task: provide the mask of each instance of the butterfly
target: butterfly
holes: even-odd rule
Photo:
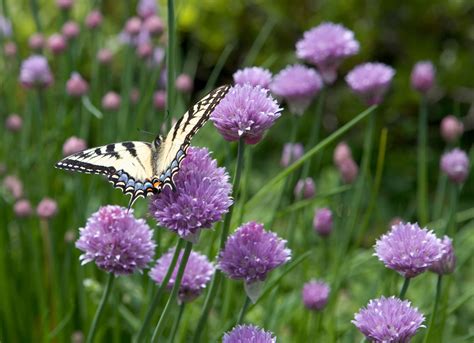
[[[121,189],[123,193],[130,195],[129,209],[138,198],[160,193],[165,186],[175,189],[173,178],[179,171],[180,165],[185,157],[192,138],[200,128],[204,125],[215,108],[228,92],[230,88],[228,84],[215,89],[206,95],[186,112],[172,127],[164,139],[160,134],[152,142],[130,141],[109,144],[85,150],[68,156],[56,163],[56,168],[92,174],[98,174],[105,175],[115,188]]]

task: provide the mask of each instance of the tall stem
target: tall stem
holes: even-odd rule
[[[404,299],[406,292],[408,288],[410,282],[410,278],[405,278],[402,288],[400,292],[399,298],[402,299]]]
[[[454,233],[455,225],[455,218],[457,209],[459,194],[459,188],[457,184],[450,183],[452,184],[449,185],[450,189],[450,202],[449,215],[447,223],[445,227],[444,233],[445,235],[454,236],[455,232]]]
[[[155,294],[151,302],[142,325],[138,334],[134,342],[144,342],[148,327],[161,299],[161,297],[168,284],[170,278],[175,268],[180,252],[185,243],[184,240],[180,239],[177,244],[173,257],[167,272],[159,288]]]
[[[114,280],[115,277],[113,273],[109,273],[109,274],[106,286],[98,307],[93,319],[89,333],[87,337],[86,343],[92,343],[93,341],[94,336],[96,332],[97,326],[104,308],[106,302],[110,294],[110,293]]]
[[[42,32],[42,27],[41,22],[39,16],[39,9],[38,5],[37,0],[30,0],[30,5],[32,13],[36,28],[37,32]]]
[[[427,343],[429,341],[430,335],[432,332],[438,308],[442,285],[442,275],[438,275],[437,283],[436,288],[435,301],[433,307],[432,313],[431,314],[430,323],[428,327],[428,329],[424,337],[423,343]]]
[[[193,244],[190,242],[186,242],[186,244],[177,275],[171,294],[167,302],[153,333],[152,342],[157,342],[160,336],[162,330],[170,311],[172,305],[176,300],[184,273],[186,265],[192,249]],[[182,238],[179,240],[183,240]]]
[[[422,226],[426,225],[428,221],[428,204],[427,200],[428,196],[427,175],[427,106],[426,99],[423,97],[420,102],[418,130],[418,153],[417,160],[418,164],[417,169],[417,190],[418,212],[418,218]]]
[[[205,299],[204,305],[194,335],[193,342],[199,342],[201,334],[206,323],[208,314],[211,308],[222,278],[221,271],[217,270],[214,275]],[[245,144],[244,140],[241,138],[238,144],[238,153],[233,182],[233,188],[234,202],[238,193],[241,174],[243,167]],[[227,238],[232,217],[233,208],[235,207],[235,202],[230,208],[224,220],[223,228],[221,234],[220,247],[221,251],[224,248]]]
[[[176,335],[184,310],[186,303],[184,302],[180,304],[180,306],[178,316],[175,321],[172,331],[170,342],[173,343],[175,340]]]
[[[166,111],[166,115],[168,119],[168,128],[170,128],[172,119],[170,114],[175,104],[175,88],[174,84],[176,76],[176,68],[175,64],[176,58],[176,35],[174,5],[174,0],[167,0],[168,8],[168,50],[166,55],[167,75],[167,92]]]
[[[237,320],[237,325],[242,323],[246,313],[248,307],[250,303],[250,298],[246,295],[244,303],[239,314],[238,321]]]

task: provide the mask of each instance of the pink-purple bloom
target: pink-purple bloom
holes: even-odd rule
[[[406,278],[412,278],[426,271],[430,266],[441,258],[444,252],[444,246],[432,231],[428,231],[426,228],[421,229],[417,223],[401,223],[394,225],[389,233],[382,236],[375,244],[375,255],[384,263],[387,268],[394,270]]]
[[[12,132],[17,132],[21,130],[23,121],[21,117],[17,114],[14,114],[14,113],[8,116],[5,122],[5,126],[7,129],[8,130]]]
[[[37,206],[36,210],[37,216],[43,219],[50,219],[54,217],[57,214],[58,208],[57,202],[53,199],[46,197],[44,197]]]
[[[68,156],[73,154],[84,150],[87,148],[87,144],[85,140],[77,137],[75,136],[71,136],[71,137],[67,139],[63,145],[63,156]]]
[[[336,147],[333,154],[333,160],[335,165],[338,166],[346,160],[348,159],[352,159],[352,152],[349,146],[346,142],[340,142]]]
[[[151,16],[156,15],[158,11],[157,5],[155,0],[139,0],[138,4],[137,5],[137,12],[141,18],[147,18]]]
[[[298,57],[307,61],[317,66],[325,82],[330,84],[334,82],[337,76],[337,70],[342,61],[346,58],[358,53],[360,48],[359,43],[354,37],[354,33],[341,25],[328,22],[319,25],[305,32],[302,39],[297,42],[296,47],[296,52]]]
[[[44,36],[40,33],[33,33],[29,38],[28,43],[30,48],[34,50],[39,50],[43,48],[44,47],[45,41]]]
[[[48,62],[44,56],[38,55],[33,55],[28,58],[22,62],[20,73],[20,81],[22,85],[26,88],[45,88],[52,84],[53,80],[53,76],[51,72],[49,67]]]
[[[274,76],[273,80],[270,86],[272,93],[279,97],[284,99],[287,103],[291,112],[298,115],[302,115],[309,105],[315,96],[319,93],[323,86],[323,82],[317,71],[299,64],[287,66],[287,67]]]
[[[14,197],[12,198],[18,199],[22,197],[23,193],[23,185],[20,179],[17,177],[13,175],[9,175],[4,178],[3,183],[2,183],[4,188]]]
[[[191,77],[187,74],[183,73],[179,75],[178,75],[175,81],[175,86],[177,90],[184,93],[188,93],[192,91],[193,87],[193,81]]]
[[[332,211],[328,208],[322,208],[317,210],[316,211],[314,215],[313,222],[313,224],[314,230],[319,234],[324,237],[329,236],[329,235],[332,231],[333,226],[333,222]]]
[[[7,38],[11,37],[12,33],[12,25],[10,20],[6,17],[2,15],[0,15],[0,38]]]
[[[419,312],[417,308],[412,307],[410,302],[393,297],[387,298],[383,297],[376,299],[370,301],[366,308],[362,308],[359,312],[355,314],[355,318],[352,322],[361,332],[369,340],[373,342],[410,342],[412,338],[420,327],[424,327],[422,324],[425,319],[422,313]]]
[[[83,79],[81,75],[74,71],[69,79],[66,83],[66,90],[69,95],[75,97],[80,97],[84,95],[88,92],[89,87],[87,81]]]
[[[309,199],[315,196],[316,188],[314,181],[311,177],[306,177],[308,178],[298,180],[294,190],[294,195],[296,199]]]
[[[49,37],[47,42],[48,46],[52,53],[56,55],[60,54],[66,50],[67,46],[67,42],[64,36],[58,33],[55,33]]]
[[[434,65],[429,61],[420,61],[414,65],[413,69],[411,73],[411,84],[414,89],[424,94],[430,90],[433,86],[435,79],[435,75],[436,71]]]
[[[346,158],[337,164],[337,167],[339,171],[342,180],[345,184],[349,184],[353,183],[356,179],[357,178],[359,169],[357,163],[351,158]]]
[[[216,107],[214,111],[211,115],[211,119],[219,132],[227,141],[237,141],[242,139],[248,144],[257,144],[263,137],[264,132],[273,125],[276,120],[280,117],[280,109],[277,102],[272,97],[267,90],[258,86],[256,88],[246,84],[244,85],[236,85],[232,87],[226,96]]]
[[[239,85],[248,84],[255,87],[258,86],[268,89],[270,84],[272,80],[272,73],[267,69],[259,67],[246,67],[248,68],[241,69],[237,71],[233,74],[233,77],[235,84],[241,84]]]
[[[133,215],[133,211],[119,206],[108,205],[101,208],[93,214],[89,218],[85,227],[80,229],[80,236],[76,243],[76,247],[84,252],[79,259],[85,264],[94,261],[99,268],[116,275],[128,275],[146,268],[152,259],[156,245],[153,240],[153,233],[147,224],[144,219],[136,219]]]
[[[80,31],[80,29],[79,24],[73,21],[68,21],[63,25],[62,29],[62,33],[66,39],[70,40],[75,38],[79,35]]]
[[[238,325],[229,332],[225,333],[223,337],[222,343],[276,343],[276,337],[274,337],[273,333],[264,330],[256,326],[252,325]]]
[[[108,64],[112,61],[113,55],[113,53],[109,50],[105,48],[98,50],[97,57],[98,61],[102,64]]]
[[[330,292],[330,286],[325,282],[316,280],[312,280],[304,284],[302,291],[302,299],[305,307],[310,310],[314,310],[319,311],[323,309],[327,304]]]
[[[100,26],[103,20],[103,18],[102,14],[99,10],[95,9],[97,10],[92,10],[87,16],[85,20],[85,25],[90,29],[94,29]]]
[[[440,163],[440,167],[442,171],[446,174],[451,181],[458,184],[463,183],[466,179],[468,175],[469,171],[469,158],[465,152],[457,148],[454,149],[443,154]]]
[[[102,106],[104,109],[114,111],[119,109],[121,104],[121,98],[119,94],[113,91],[110,91],[106,93],[102,99]]]
[[[452,115],[447,115],[449,116],[444,117],[441,123],[440,128],[441,135],[446,142],[450,143],[454,142],[459,139],[459,137],[463,134],[464,130],[464,126],[462,122],[456,117]]]
[[[154,15],[145,19],[144,24],[143,24],[145,28],[149,33],[150,35],[154,36],[158,36],[162,34],[164,30],[164,24],[160,17]]]
[[[296,161],[303,156],[304,152],[304,148],[302,144],[300,143],[286,143],[283,148],[281,160],[280,161],[280,165],[283,167],[288,167],[288,166]]]
[[[357,94],[369,105],[373,105],[381,103],[385,94],[388,89],[395,74],[395,70],[393,68],[382,63],[365,63],[355,67],[346,75],[345,79],[352,91]]]
[[[209,262],[208,258],[205,255],[192,251],[187,262],[179,290],[178,297],[180,302],[190,302],[200,295],[207,285],[215,271],[213,264]],[[163,255],[157,260],[156,265],[150,270],[150,277],[158,284],[162,283],[172,261],[175,249],[171,248],[168,252]],[[183,254],[183,251],[181,251],[177,262],[167,286],[168,289],[172,289],[174,285]]]
[[[17,217],[22,218],[23,218],[31,216],[32,212],[33,212],[31,204],[28,200],[24,199],[21,199],[16,202],[14,206],[14,211]]]
[[[439,260],[435,262],[430,266],[429,270],[440,275],[444,275],[453,273],[456,265],[456,257],[454,253],[453,245],[452,240],[448,236],[444,236],[442,240],[443,247],[443,254]]]
[[[174,176],[175,191],[168,187],[163,188],[162,193],[152,198],[149,208],[150,212],[160,225],[176,233],[183,238],[195,241],[201,229],[210,228],[212,224],[220,220],[232,204],[231,191],[232,186],[229,182],[229,176],[224,168],[217,166],[217,161],[213,159],[206,148],[197,148],[191,147],[188,151],[188,155],[183,161],[179,173]]]
[[[237,229],[228,239],[223,250],[220,253],[218,259],[218,268],[224,272],[230,279],[239,279],[244,280],[247,285],[252,283],[265,280],[268,273],[277,267],[287,262],[291,259],[291,250],[286,247],[286,242],[271,231],[265,231],[263,224],[252,222],[248,222]]]

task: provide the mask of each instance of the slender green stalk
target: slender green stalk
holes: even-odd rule
[[[400,299],[404,299],[407,290],[411,279],[409,278],[405,278],[404,282],[402,286],[402,288],[400,292],[399,297]]]
[[[441,172],[440,171],[434,202],[432,213],[432,217],[431,217],[433,220],[442,217],[444,203],[447,184],[448,180],[447,175]]]
[[[39,9],[37,0],[30,0],[30,6],[35,24],[37,32],[42,32],[42,25],[39,16]]]
[[[174,0],[167,0],[168,25],[168,50],[166,55],[167,75],[167,91],[166,112],[168,120],[168,128],[170,128],[172,119],[170,113],[174,109],[175,101],[175,85],[174,85],[176,77],[176,30],[175,23]]]
[[[169,280],[174,270],[179,257],[180,252],[184,246],[185,240],[180,239],[177,244],[173,257],[167,272],[161,284],[150,303],[150,305],[143,321],[143,323],[136,337],[135,342],[141,342],[145,341],[145,337],[148,330],[149,325],[161,299],[162,294],[167,287]]]
[[[274,16],[270,15],[254,41],[242,64],[244,66],[252,66],[257,56],[273,29],[276,23],[276,20]]]
[[[455,219],[458,202],[459,196],[459,186],[456,184],[452,183],[448,186],[450,186],[450,203],[449,214],[447,224],[445,227],[444,234],[453,237],[455,233],[454,231],[455,229]]]
[[[243,321],[246,313],[251,301],[249,297],[246,294],[245,299],[245,300],[240,312],[239,315],[237,322],[237,326],[239,324],[242,324]]]
[[[184,273],[186,265],[192,249],[193,244],[191,242],[187,242],[182,256],[180,265],[177,274],[176,279],[169,298],[162,313],[153,333],[152,342],[157,342],[168,317],[172,306],[176,300]],[[184,240],[181,237],[180,240]]]
[[[114,280],[115,277],[113,273],[109,273],[107,283],[104,290],[103,294],[98,307],[95,314],[86,340],[86,343],[92,343],[96,332],[99,321],[105,305],[110,294],[110,293]]]
[[[223,68],[231,53],[235,46],[234,44],[228,44],[224,49],[218,59],[212,71],[204,88],[204,89],[203,93],[207,93],[213,88],[214,88],[218,77],[220,74]]]
[[[433,327],[435,322],[435,318],[437,314],[438,307],[441,294],[442,284],[442,275],[438,275],[436,290],[435,299],[432,312],[431,314],[430,323],[428,327],[428,329],[424,337],[423,343],[425,343],[429,342],[429,340],[434,328]]]
[[[204,305],[194,334],[193,342],[199,342],[200,336],[207,321],[208,314],[211,308],[220,284],[222,278],[222,274],[219,270],[215,272],[205,299]],[[245,147],[245,143],[243,139],[240,139],[238,145],[238,153],[233,182],[233,188],[234,202],[239,190],[241,174],[243,166]],[[222,232],[221,231],[220,249],[224,248],[227,238],[232,217],[233,208],[235,207],[235,202],[233,203],[225,217]]]
[[[417,163],[418,161],[417,170],[417,185],[418,219],[421,226],[425,226],[428,221],[428,196],[427,173],[427,103],[425,98],[423,97],[420,102],[420,107],[418,129],[418,150]]]
[[[184,310],[186,304],[184,301],[182,304],[181,302],[179,309],[178,316],[176,319],[173,327],[171,336],[170,341],[172,343],[175,341],[176,334],[181,321]]]

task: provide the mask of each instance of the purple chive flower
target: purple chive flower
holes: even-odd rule
[[[156,245],[152,239],[153,233],[147,224],[144,219],[136,219],[133,215],[133,211],[117,206],[108,205],[101,208],[93,214],[89,218],[85,227],[80,229],[80,236],[76,243],[76,247],[84,252],[79,258],[84,264],[94,261],[99,268],[116,275],[124,275],[131,274],[136,271],[140,271],[148,266],[152,259]]]
[[[356,179],[358,175],[358,166],[355,161],[351,158],[347,158],[347,159],[341,161],[337,166],[338,169],[341,176],[342,181],[347,184],[349,184],[353,183]]]
[[[319,234],[324,237],[328,236],[332,231],[333,226],[333,222],[332,211],[328,208],[321,208],[316,211],[313,220],[313,226],[315,231]]]
[[[86,94],[89,88],[88,84],[82,77],[79,73],[75,72],[73,72],[69,80],[67,80],[66,85],[66,90],[69,95],[73,97],[80,97]]]
[[[312,280],[309,282],[304,284],[302,291],[302,297],[304,306],[310,310],[314,310],[319,311],[323,309],[326,305],[329,297],[330,290],[330,286],[326,283],[322,281]]]
[[[153,96],[153,104],[156,109],[161,110],[165,109],[166,105],[166,101],[167,95],[166,91],[160,90],[159,90],[155,92]]]
[[[264,68],[258,67],[248,67],[243,69],[239,70],[233,74],[234,83],[241,85],[248,84],[255,87],[258,86],[268,89],[270,84],[272,80],[272,73],[268,70]]]
[[[457,148],[443,154],[440,163],[440,167],[442,171],[446,174],[451,181],[458,184],[463,183],[466,179],[468,175],[469,171],[469,158],[465,152]]]
[[[22,197],[23,193],[23,185],[20,179],[17,177],[13,175],[9,175],[4,178],[3,183],[3,187],[14,197],[12,198],[18,199]]]
[[[434,83],[435,77],[435,68],[430,61],[420,61],[414,65],[413,69],[411,73],[411,84],[414,89],[424,94],[429,91],[432,87]]]
[[[192,91],[193,87],[193,81],[189,75],[184,73],[178,75],[175,81],[175,86],[177,90],[183,93],[188,93]]]
[[[215,269],[212,263],[210,263],[207,257],[199,253],[192,251],[187,262],[179,290],[178,296],[180,302],[190,302],[200,295],[214,274]],[[162,283],[171,263],[175,251],[174,247],[158,259],[156,265],[150,270],[150,277],[158,284]],[[171,289],[174,285],[177,274],[181,261],[183,251],[181,251],[176,266],[166,288]]]
[[[355,40],[353,32],[339,24],[329,23],[323,23],[305,32],[302,39],[297,42],[296,47],[296,52],[298,57],[307,61],[317,66],[325,82],[330,84],[334,82],[337,76],[337,70],[342,61],[346,58],[359,53],[359,42]]]
[[[110,50],[103,48],[104,49],[100,49],[97,54],[97,58],[100,63],[104,65],[108,64],[112,61],[113,55],[113,54]]]
[[[361,96],[368,105],[372,105],[381,103],[386,92],[391,83],[392,79],[395,74],[395,70],[392,68],[382,63],[365,63],[357,66],[348,73],[345,79],[352,91]]]
[[[271,127],[280,116],[281,109],[266,89],[259,87],[254,87],[247,84],[233,86],[226,96],[216,107],[211,115],[211,119],[217,129],[224,138],[229,141],[237,141],[242,138],[248,144],[257,144],[262,138],[265,130]]]
[[[29,38],[29,42],[28,40],[29,47],[33,50],[39,50],[43,48],[45,43],[45,41],[44,36],[40,33],[33,33]]]
[[[188,155],[183,161],[179,173],[175,175],[174,182],[176,187],[175,191],[168,187],[163,188],[162,193],[152,198],[149,208],[150,212],[160,225],[176,233],[183,238],[195,241],[201,229],[210,228],[214,222],[220,221],[222,217],[228,210],[232,203],[231,194],[231,186],[228,175],[224,168],[218,168],[216,160],[212,159],[209,151],[205,148],[197,148],[191,147],[188,151]]]
[[[12,33],[12,25],[10,20],[4,16],[2,15],[0,15],[0,37],[3,38],[7,38],[11,37]]]
[[[52,53],[56,55],[60,54],[66,50],[67,46],[67,42],[64,36],[58,33],[55,33],[49,37],[47,42],[48,46]]]
[[[84,150],[88,147],[86,141],[80,138],[73,136],[71,136],[71,137],[67,139],[63,145],[63,156],[68,156],[73,154]]]
[[[409,342],[419,328],[424,327],[423,323],[425,319],[423,315],[417,309],[412,307],[410,302],[406,300],[404,301],[394,297],[387,298],[383,297],[376,299],[370,301],[366,308],[362,308],[359,312],[355,314],[355,318],[352,322],[368,340],[375,342]]]
[[[53,76],[51,72],[47,61],[45,57],[38,55],[33,55],[28,58],[22,62],[20,73],[20,81],[22,85],[26,88],[45,88],[51,85],[53,81]]]
[[[63,10],[67,10],[71,9],[74,3],[74,1],[72,0],[56,0],[56,4],[59,8]]]
[[[287,103],[291,112],[298,115],[302,115],[313,99],[323,87],[323,82],[320,76],[315,70],[299,64],[288,66],[284,69],[274,76],[273,80],[270,86],[272,93],[279,97],[283,98]]]
[[[137,5],[137,12],[141,18],[147,18],[151,16],[156,15],[158,10],[155,0],[140,0]]]
[[[223,337],[222,343],[276,343],[276,337],[274,337],[273,333],[264,330],[256,326],[252,325],[238,325],[229,332],[225,333]]]
[[[12,132],[17,132],[21,130],[23,121],[21,117],[17,114],[13,113],[8,116],[5,122],[5,126],[7,129],[8,130]]]
[[[164,30],[165,27],[163,22],[160,17],[157,16],[157,15],[153,15],[145,19],[144,26],[147,31],[153,36],[158,36],[162,34]]]
[[[115,92],[111,91],[110,91],[106,93],[102,99],[102,107],[107,110],[114,111],[119,109],[121,104],[121,99],[120,95]]]
[[[40,202],[37,206],[36,210],[37,216],[43,219],[50,219],[54,217],[57,214],[58,208],[57,202],[51,198],[45,197]]]
[[[102,13],[99,10],[95,9],[90,12],[89,13],[86,17],[85,22],[86,27],[90,29],[95,29],[99,27],[102,23],[103,19]]]
[[[295,187],[294,192],[295,198],[300,199],[309,199],[313,197],[314,197],[316,190],[315,184],[313,179],[310,177],[306,177],[308,178],[298,180],[298,181]]]
[[[446,142],[450,143],[454,142],[459,139],[459,137],[463,134],[464,130],[464,125],[459,119],[452,115],[447,115],[449,116],[444,117],[441,123],[440,129],[441,135]]]
[[[14,206],[14,211],[16,216],[20,218],[23,218],[31,216],[32,212],[33,212],[32,207],[29,201],[25,199],[21,199],[16,202]]]
[[[3,50],[5,54],[5,56],[9,57],[13,57],[16,56],[17,52],[17,47],[15,43],[13,42],[6,42],[3,47]]]
[[[351,159],[352,159],[352,152],[349,146],[346,142],[340,142],[336,147],[333,154],[333,160],[335,165],[338,166],[346,160]]]
[[[218,257],[218,268],[224,272],[230,279],[242,279],[248,285],[261,281],[264,281],[268,273],[277,267],[287,262],[291,259],[291,250],[286,247],[286,241],[280,238],[274,233],[270,231],[265,231],[263,225],[255,222],[248,222],[237,229],[228,239],[223,250],[220,253]]]
[[[384,235],[376,241],[375,250],[375,255],[384,263],[387,268],[395,270],[405,278],[412,278],[420,274],[429,268],[432,264],[440,259],[444,253],[441,241],[437,238],[433,232],[426,229],[421,229],[417,223],[402,223],[394,225],[389,233]]]
[[[283,148],[281,160],[280,161],[280,165],[283,167],[288,167],[288,166],[296,161],[303,156],[304,152],[304,148],[302,144],[300,143],[286,143]]]
[[[456,264],[456,257],[454,253],[452,241],[448,236],[443,236],[442,243],[444,247],[443,250],[444,252],[441,258],[430,266],[429,270],[440,275],[450,274],[454,271]]]
[[[63,25],[62,29],[62,33],[67,40],[70,40],[75,38],[79,35],[80,31],[80,29],[79,24],[73,21],[68,21]]]

